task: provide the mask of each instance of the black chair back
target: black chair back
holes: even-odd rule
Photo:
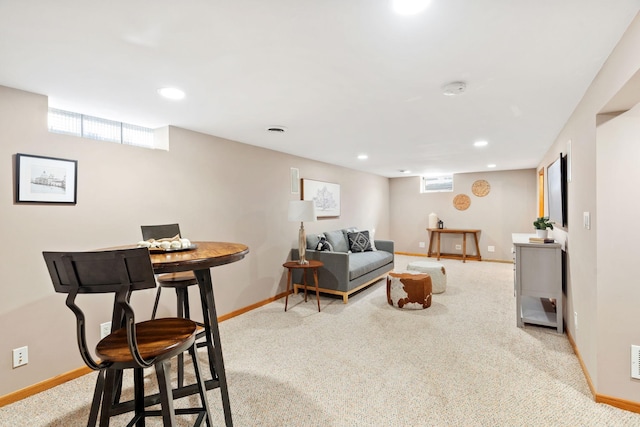
[[[76,330],[78,345],[81,355],[86,364],[93,369],[103,369],[105,364],[94,360],[88,349],[86,338],[86,322],[84,313],[74,301],[79,293],[115,293],[112,320],[112,330],[126,325],[130,351],[142,366],[150,366],[139,357],[135,335],[135,318],[133,310],[129,304],[130,295],[132,291],[157,287],[148,248],[130,249],[90,252],[42,252],[56,292],[67,293],[66,304],[76,316]]]
[[[143,240],[168,238],[172,238],[177,236],[179,239],[181,236],[180,231],[179,224],[175,224],[153,225],[142,225],[141,228]]]
[[[89,252],[43,252],[44,257],[56,292],[63,293],[69,293],[74,291],[78,293],[105,293],[116,292],[127,286],[129,291],[152,288],[156,286],[152,265],[147,247],[131,249]]]

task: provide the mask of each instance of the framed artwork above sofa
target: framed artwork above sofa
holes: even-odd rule
[[[338,184],[308,179],[302,179],[302,200],[312,200],[315,202],[317,217],[336,217],[340,216],[340,185]]]

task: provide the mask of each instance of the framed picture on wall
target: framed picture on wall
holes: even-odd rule
[[[17,203],[43,203],[76,204],[77,192],[77,160],[72,160],[17,153],[16,157],[15,196]]]
[[[302,179],[302,200],[312,200],[315,202],[317,217],[336,217],[340,216],[340,185],[338,184],[306,179]]]

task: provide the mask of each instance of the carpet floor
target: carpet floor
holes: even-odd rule
[[[219,324],[235,426],[532,426],[640,426],[640,415],[594,402],[577,359],[566,337],[555,333],[555,329],[534,326],[516,327],[512,264],[442,260],[447,270],[447,292],[433,295],[432,307],[424,310],[398,309],[387,304],[385,282],[381,281],[351,297],[345,306],[339,298],[321,297],[322,312],[317,311],[315,296],[305,303],[301,295],[290,296],[288,312],[284,313],[284,298]],[[90,374],[0,409],[0,426],[64,427],[85,425],[96,375]],[[213,389],[207,393],[214,410],[214,425],[224,425],[219,392]],[[417,258],[397,255],[395,271],[403,271],[407,263]],[[198,403],[196,396],[178,400],[177,407]],[[128,416],[113,418],[112,426],[126,426]],[[179,416],[179,425],[190,425],[194,421],[188,416]],[[149,369],[145,377],[154,388],[154,373]],[[147,426],[163,425],[159,419],[149,419]],[[201,350],[200,358],[204,362],[207,355]]]

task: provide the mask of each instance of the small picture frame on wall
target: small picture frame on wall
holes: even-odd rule
[[[77,204],[77,161],[64,159],[16,153],[15,198],[16,203],[42,203]]]
[[[316,207],[317,218],[326,217],[340,217],[340,185],[338,184],[312,180],[308,179],[302,179],[302,200],[314,200]]]

